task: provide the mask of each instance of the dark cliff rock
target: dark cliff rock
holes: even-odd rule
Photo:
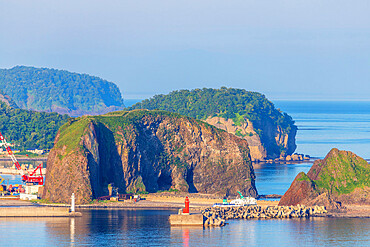
[[[130,112],[124,111],[98,116],[81,117],[62,126],[56,138],[54,147],[51,151],[47,163],[48,170],[43,198],[56,202],[69,202],[71,193],[75,193],[79,204],[89,202],[93,199],[108,194],[107,186],[112,183],[119,188],[119,193],[143,191],[154,192],[160,190],[176,189],[180,191],[210,193],[215,193],[225,195],[236,195],[238,190],[246,195],[257,196],[255,185],[255,175],[251,164],[248,145],[246,141],[208,124],[192,118],[162,111],[135,110]]]
[[[365,204],[370,205],[370,166],[367,161],[351,152],[345,151],[340,151],[337,149],[332,149],[326,157],[322,160],[317,160],[307,174],[301,172],[295,179],[288,190],[280,200],[279,205],[295,205],[299,204],[304,205],[315,205],[326,206],[332,209],[340,208],[343,204]]]

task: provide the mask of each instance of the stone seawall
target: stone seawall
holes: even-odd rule
[[[202,211],[202,213],[205,218],[204,226],[210,225],[221,226],[225,224],[225,220],[230,219],[261,219],[284,218],[296,218],[317,216],[322,215],[320,216],[326,215],[327,211],[324,206],[317,206],[309,207],[299,205],[295,206],[270,206],[266,207],[256,206],[234,207],[216,207],[208,208]]]

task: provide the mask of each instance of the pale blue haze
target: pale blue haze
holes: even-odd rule
[[[213,0],[195,1],[176,0],[140,1],[118,0],[111,1],[83,0],[78,1],[20,0],[14,1],[0,0],[0,68],[8,68],[18,65],[59,68],[96,75],[117,83],[126,98],[145,98],[158,93],[166,93],[175,89],[229,86],[262,92],[271,99],[358,100],[369,100],[370,78],[370,2],[365,0],[352,1],[334,0],[295,1],[291,0],[243,0],[229,1]]]

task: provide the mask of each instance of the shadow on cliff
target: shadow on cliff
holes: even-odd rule
[[[154,122],[149,124],[140,124],[137,129],[138,132],[136,142],[133,146],[130,147],[130,152],[133,158],[134,159],[128,159],[135,163],[130,166],[135,168],[133,179],[136,177],[141,176],[147,192],[156,192],[159,190],[169,190],[172,185],[172,178],[168,156],[165,151],[164,146],[159,138],[152,132],[158,129],[158,122]]]
[[[118,187],[119,193],[124,193],[126,189],[125,184],[121,158],[117,150],[113,133],[105,125],[101,123],[96,123],[96,132],[99,145],[98,147],[99,151],[99,162],[98,169],[95,170],[96,175],[91,177],[91,182],[95,199],[100,196],[108,195],[108,184],[114,184],[114,187]]]
[[[193,177],[194,179],[194,174],[193,169],[194,168],[190,167],[187,172],[186,181],[188,183],[189,187],[189,192],[192,193],[198,193],[198,191],[195,186],[194,184]]]

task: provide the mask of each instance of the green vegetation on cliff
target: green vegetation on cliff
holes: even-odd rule
[[[367,161],[356,155],[350,152],[340,151],[334,148],[329,153],[324,160],[318,160],[316,164],[312,167],[307,175],[303,171],[297,175],[298,181],[306,181],[311,182],[315,189],[321,193],[323,192],[334,193],[337,195],[352,193],[357,188],[362,188],[365,186],[370,186],[370,166]]]
[[[137,124],[140,124],[144,117],[168,117],[172,119],[172,123],[176,124],[176,119],[180,120],[184,118],[196,124],[201,124],[212,132],[216,132],[217,128],[201,121],[174,113],[160,110],[154,110],[150,111],[146,110],[134,110],[132,111],[118,111],[96,116],[84,116],[76,118],[70,118],[60,129],[60,136],[56,146],[58,148],[67,147],[67,153],[75,149],[80,145],[79,141],[84,134],[87,128],[90,123],[102,123],[106,126],[113,132],[116,139],[120,140],[122,136],[119,135],[122,134],[129,140],[135,136],[131,135],[133,131],[139,131]],[[224,130],[217,130],[222,132]],[[182,148],[179,146],[178,150]]]
[[[66,113],[75,116],[89,113],[92,114],[106,112],[108,108],[115,110],[123,107],[123,100],[120,92],[117,86],[113,83],[94,76],[84,74],[72,73],[67,71],[61,70],[42,68],[37,68],[22,66],[17,66],[11,69],[0,69],[0,88],[10,96],[17,104],[20,108],[41,111],[52,111],[62,113]]]
[[[3,102],[0,102],[0,130],[7,140],[24,149],[52,149],[55,137],[58,130],[67,120],[70,116],[54,113],[38,112],[20,109],[16,109],[8,106]]]
[[[281,147],[271,141],[272,138],[266,130],[267,125],[275,126],[280,129],[283,133],[288,134],[293,131],[295,132],[297,128],[289,115],[275,108],[273,103],[266,99],[266,97],[260,93],[247,91],[242,89],[238,89],[222,87],[218,89],[205,88],[201,89],[173,91],[167,95],[157,95],[150,99],[144,100],[127,109],[131,110],[136,109],[147,109],[151,110],[156,109],[179,113],[179,114],[196,118],[197,119],[205,120],[209,117],[221,117],[227,119],[232,119],[236,125],[240,126],[244,121],[244,119],[249,119],[253,124],[255,130],[261,138],[262,143],[270,153],[282,153]]]
[[[318,165],[321,169],[319,173],[317,178],[313,181],[315,185],[316,189],[321,191],[325,190],[331,193],[337,193],[338,195],[351,193],[356,188],[362,188],[365,186],[370,186],[370,166],[367,161],[356,155],[350,152],[342,151],[336,150],[338,149],[333,149],[327,156],[323,161],[322,159]]]
[[[59,131],[60,134],[59,141],[56,145],[57,148],[61,148],[66,145],[66,153],[68,153],[76,149],[79,144],[80,140],[80,139],[84,133],[88,125],[91,121],[91,117],[85,116],[84,117],[78,118],[69,118],[67,123],[66,123],[62,126],[61,127]]]
[[[302,204],[300,205],[322,205],[332,209],[337,209],[341,208],[342,204],[365,204],[370,205],[370,164],[365,160],[353,153],[348,151],[344,151],[333,148],[323,160],[316,160],[306,175],[304,172],[298,174],[288,190],[282,197],[279,203],[281,206]]]

